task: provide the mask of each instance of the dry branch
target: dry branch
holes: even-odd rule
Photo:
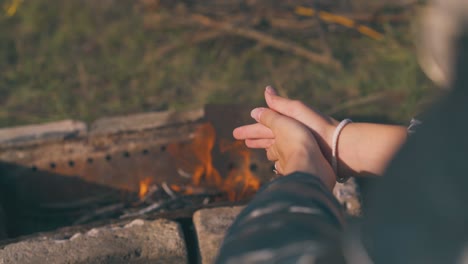
[[[204,26],[217,29],[232,34],[255,40],[265,45],[281,50],[292,53],[298,56],[305,58],[314,63],[317,63],[331,67],[335,69],[340,70],[342,67],[341,63],[333,58],[322,54],[315,53],[293,43],[288,41],[276,39],[271,36],[255,30],[247,28],[236,27],[236,26],[228,22],[216,21],[206,16],[197,14],[194,14],[190,16],[192,20]]]
[[[157,60],[178,49],[180,49],[189,45],[193,45],[197,44],[214,39],[222,35],[224,32],[216,31],[208,31],[206,32],[190,32],[187,37],[184,38],[176,43],[170,43],[161,47],[147,55],[144,60],[146,64]]]

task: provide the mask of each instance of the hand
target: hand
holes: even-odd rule
[[[407,136],[406,127],[401,126],[364,123],[355,123],[347,125],[341,134],[338,146],[339,159],[338,174],[349,176],[365,176],[382,175],[391,159],[405,141]],[[338,122],[332,118],[322,114],[314,109],[306,106],[301,102],[279,97],[271,87],[267,87],[265,91],[265,98],[269,108],[278,113],[298,121],[306,126],[313,134],[326,160],[331,163],[331,154],[332,138]],[[273,132],[263,124],[258,123],[256,124],[243,126],[234,130],[233,134],[236,139],[245,140],[247,146],[253,148],[266,148],[270,145],[274,138]]]
[[[269,139],[269,143],[265,147],[268,159],[275,162],[275,164],[280,173],[285,174],[289,174],[293,172],[298,171],[309,173],[319,177],[328,188],[332,190],[336,180],[333,170],[322,154],[317,142],[309,129],[298,121],[280,114],[268,108],[255,108],[251,114],[253,118],[271,132],[273,137]]]
[[[325,115],[314,109],[307,106],[300,101],[292,100],[278,96],[273,88],[269,86],[265,90],[265,99],[269,108],[283,115],[296,120],[308,127],[314,135],[326,159],[330,162],[331,160],[331,150],[333,133],[338,123],[335,119]],[[248,125],[234,129],[234,136],[238,139],[245,140],[247,146],[253,148],[264,148],[270,144],[273,137],[272,131],[260,123]]]

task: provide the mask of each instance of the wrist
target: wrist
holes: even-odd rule
[[[343,130],[348,124],[352,123],[353,122],[349,119],[343,119],[339,124],[335,130],[333,135],[332,152],[332,167],[337,177],[337,181],[341,183],[342,183],[346,182],[349,177],[345,175],[341,175],[341,173],[339,173],[338,160],[339,162],[338,153],[338,145],[340,136]]]
[[[329,190],[332,190],[336,182],[336,177],[329,163],[325,159],[321,153],[305,149],[301,151],[298,151],[291,155],[289,159],[286,163],[284,170],[284,174],[287,175],[298,171],[310,174],[315,176],[319,178]],[[316,156],[314,153],[321,154]]]
[[[357,153],[356,144],[347,144],[350,142],[354,142],[360,139],[356,137],[356,127],[359,127],[358,123],[350,123],[346,125],[346,127],[342,128],[336,148],[337,153],[339,153],[337,160],[338,164],[336,174],[337,178],[341,178],[341,176],[349,176],[354,175],[354,172],[350,170],[346,165],[350,157],[352,157],[352,159],[356,158]],[[327,126],[323,127],[321,139],[319,142],[323,155],[327,162],[333,167],[333,136],[340,122],[333,119]]]

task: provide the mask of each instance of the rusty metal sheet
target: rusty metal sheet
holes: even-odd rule
[[[178,155],[196,163],[199,162],[193,150],[193,143],[197,136],[196,132],[199,127],[209,123],[215,128],[215,143],[210,152],[212,165],[218,171],[222,181],[228,177],[237,177],[233,171],[251,172],[261,183],[270,180],[274,175],[271,170],[271,164],[267,161],[263,152],[249,150],[240,142],[236,142],[232,137],[232,129],[249,121],[249,107],[229,105],[211,105],[204,108],[205,114],[204,118],[195,123],[166,126],[158,123],[158,127],[152,130],[131,131],[106,134],[102,133],[91,135],[83,139],[64,140],[63,142],[9,150],[9,153],[0,153],[0,158],[7,164],[14,165],[14,170],[4,170],[5,179],[16,181],[15,188],[21,193],[27,193],[37,201],[46,203],[50,202],[50,197],[56,197],[64,200],[83,199],[76,189],[77,181],[120,191],[138,193],[142,180],[148,180],[156,184],[164,182],[182,186],[194,184],[192,168],[182,168],[178,162],[181,158],[168,151],[176,147],[184,151]],[[51,184],[38,184],[41,188],[31,188],[29,182],[35,182],[40,179]],[[198,184],[209,188],[214,187],[212,182],[202,179]],[[60,182],[50,180],[58,177],[74,179]],[[220,142],[231,147],[226,150],[221,151]],[[126,124],[133,122],[126,120]],[[118,119],[113,119],[114,124]]]

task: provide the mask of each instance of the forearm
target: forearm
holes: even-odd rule
[[[375,175],[382,175],[391,159],[405,141],[407,136],[407,132],[406,127],[393,125],[386,125],[366,123],[351,123],[344,128],[339,138],[337,151],[338,159],[338,173],[341,175],[358,176]]]

